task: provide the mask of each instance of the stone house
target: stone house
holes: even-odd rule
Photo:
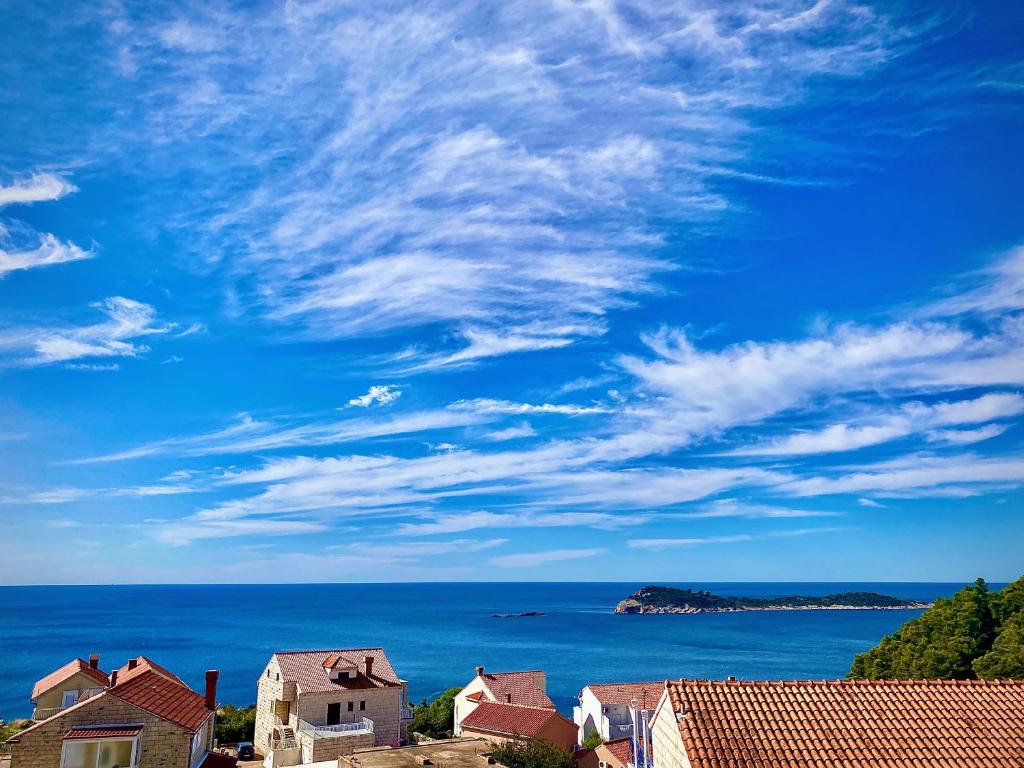
[[[259,678],[255,735],[255,747],[266,755],[265,765],[271,768],[335,759],[356,749],[378,746],[399,746],[405,738],[406,726],[412,715],[408,702],[408,683],[397,676],[383,648],[361,648],[306,651],[277,652],[271,658]]]
[[[34,705],[33,720],[41,721],[108,687],[109,683],[107,674],[99,669],[99,655],[92,654],[87,662],[80,658],[74,659],[36,682],[31,693],[31,699]]]
[[[205,696],[196,693],[170,672],[143,657],[138,657],[110,675],[107,686],[46,718],[8,740],[3,746],[10,755],[10,768],[233,768],[236,760],[213,752],[218,672],[207,671]]]
[[[454,702],[454,736],[462,736],[462,722],[483,702],[510,704],[553,710],[557,709],[546,693],[546,674],[540,670],[535,670],[508,672],[485,672],[484,666],[478,666],[474,677],[456,696]]]

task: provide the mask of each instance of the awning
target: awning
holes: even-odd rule
[[[143,725],[92,726],[83,725],[71,728],[64,736],[64,740],[81,739],[128,738],[139,735],[143,730]]]

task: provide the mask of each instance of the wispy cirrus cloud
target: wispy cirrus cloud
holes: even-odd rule
[[[594,557],[604,554],[607,550],[603,548],[585,548],[581,549],[560,549],[504,555],[491,558],[489,564],[502,568],[529,568],[541,566],[556,562],[583,559]]]
[[[27,226],[18,222],[0,219],[0,280],[8,273],[92,258],[94,254],[71,242],[63,241],[51,233],[39,233]],[[28,177],[16,179],[7,185],[0,184],[0,209],[12,205],[22,205],[56,200],[78,190],[75,186],[62,177],[51,173],[37,173]]]
[[[716,544],[735,544],[752,542],[765,539],[798,537],[841,532],[851,530],[847,527],[821,527],[774,531],[766,533],[752,534],[747,533],[705,537],[677,538],[659,538],[633,539],[628,541],[627,546],[632,549],[655,550],[661,550],[677,548],[685,548]]]
[[[123,297],[114,296],[89,306],[107,317],[106,321],[83,325],[0,327],[0,359],[8,365],[37,366],[81,360],[111,358],[135,358],[149,351],[149,347],[140,341],[149,337],[164,335],[174,330],[176,324],[159,322],[155,308],[148,304]]]
[[[757,6],[532,3],[489,10],[432,3],[382,8],[330,2],[259,9],[194,7],[187,16],[127,6],[105,18],[108,34],[102,41],[113,75],[139,95],[121,134],[176,155],[200,145],[211,162],[196,176],[196,193],[175,215],[208,222],[194,248],[206,258],[226,260],[244,306],[319,339],[386,334],[427,325],[447,331],[395,360],[407,372],[467,365],[509,354],[561,348],[606,332],[608,314],[661,290],[658,279],[681,264],[666,256],[664,218],[705,226],[738,208],[722,179],[772,183],[820,183],[785,173],[785,158],[754,150],[750,137],[772,131],[771,112],[813,101],[822,82],[841,77],[845,90],[937,33],[937,20],[883,13],[864,3],[824,3],[812,13],[798,0],[781,0]],[[253,157],[274,157],[249,184]]]

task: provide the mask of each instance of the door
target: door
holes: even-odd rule
[[[341,723],[341,703],[330,703],[327,707],[327,725],[336,725]]]

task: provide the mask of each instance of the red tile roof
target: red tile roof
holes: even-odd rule
[[[141,655],[132,660],[135,664],[134,668],[131,668],[131,661],[117,670],[117,682],[120,683],[126,682],[136,676],[146,671],[153,671],[165,678],[182,685],[186,684],[178,677],[165,668],[148,658]]]
[[[362,648],[358,649],[338,649],[280,652],[274,654],[278,661],[283,681],[294,682],[301,693],[328,692],[340,689],[355,689],[378,688],[400,686],[401,682],[382,648]],[[357,678],[339,681],[331,679],[325,665],[328,658],[334,656],[353,665],[358,669]],[[371,677],[364,675],[364,659],[368,656],[373,658]]]
[[[587,686],[602,705],[630,705],[633,699],[636,699],[641,710],[651,710],[656,707],[664,691],[665,685],[664,681],[653,681],[651,682],[615,683],[607,684],[592,684]]]
[[[486,731],[492,733],[526,737],[533,737],[538,735],[549,721],[555,718],[567,719],[552,709],[491,702],[484,701],[478,704],[476,708],[461,721],[462,728]]]
[[[107,693],[193,732],[198,730],[212,713],[205,705],[205,698],[183,684],[170,679],[151,669],[145,669],[140,673],[131,675],[129,680],[120,683],[109,689]]]
[[[688,681],[668,682],[669,696],[692,768],[763,768],[805,768],[811,766],[869,766],[873,768],[1014,768],[1024,765],[1024,680],[988,681],[810,681],[800,682]]]
[[[107,675],[103,671],[91,668],[87,662],[79,658],[71,661],[36,682],[31,695],[31,699],[35,700],[41,695],[51,690],[69,679],[79,672],[93,679],[99,687],[106,687],[108,683]]]
[[[120,738],[134,737],[143,731],[143,726],[77,726],[70,729],[64,736],[64,740],[85,739]]]
[[[632,759],[632,742],[630,738],[624,738],[622,739],[612,740],[604,742],[601,746],[608,750],[617,761],[622,765],[629,765]]]
[[[483,674],[483,682],[496,702],[550,709],[555,709],[555,705],[547,695],[543,688],[546,679],[545,672],[538,670],[512,672],[488,673]]]
[[[484,695],[483,691],[476,691],[466,695],[466,698],[473,701],[480,701]]]

